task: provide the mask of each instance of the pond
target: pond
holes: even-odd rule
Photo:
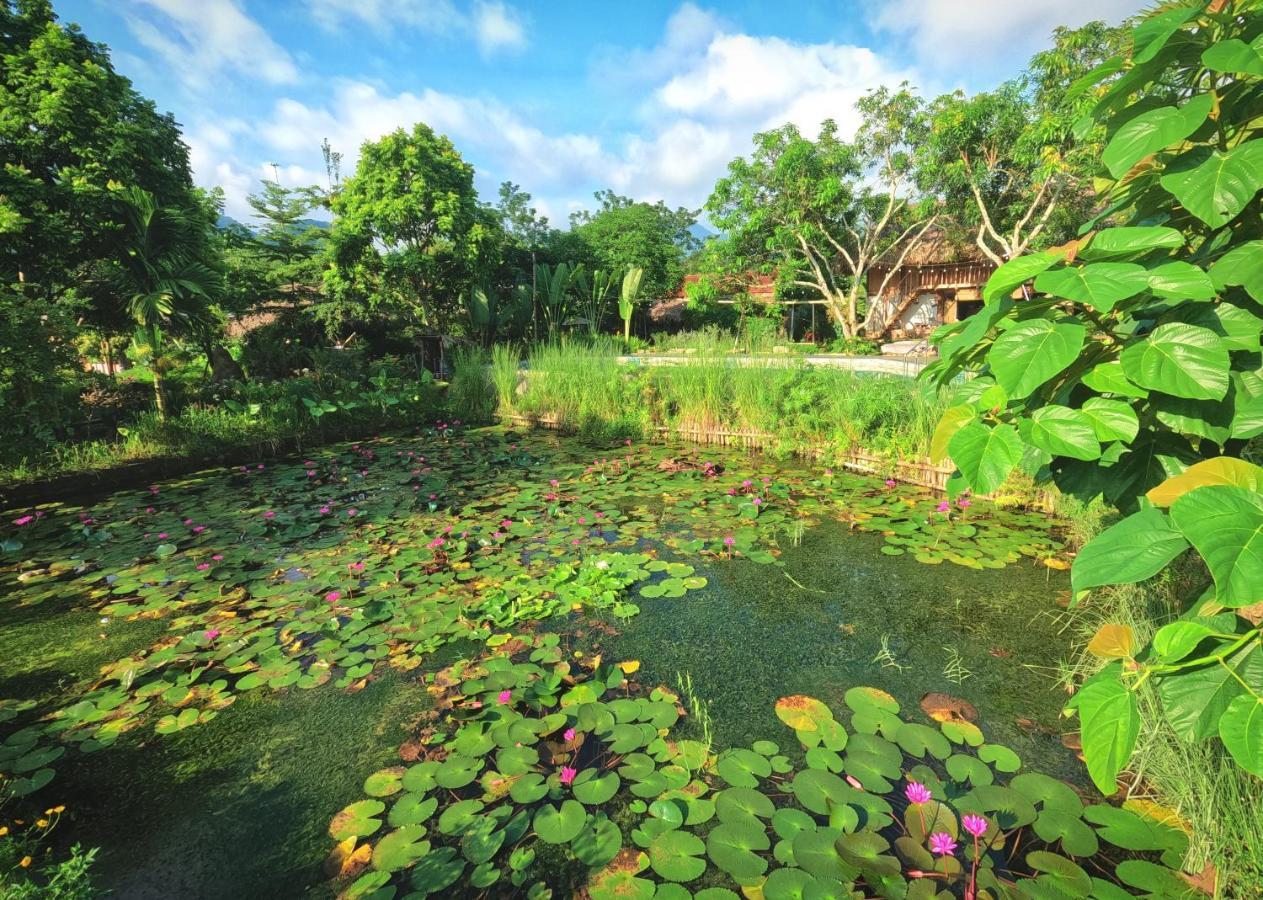
[[[96,871],[116,897],[421,896],[462,891],[540,897],[590,881],[595,896],[711,896],[760,882],[770,858],[795,870],[768,883],[769,898],[807,880],[826,893],[847,878],[895,879],[893,856],[847,843],[890,839],[912,819],[871,805],[914,773],[943,796],[984,804],[983,786],[1021,765],[1069,781],[1064,795],[1030,779],[986,808],[997,824],[1039,833],[1025,866],[1060,884],[1089,878],[1070,858],[1095,855],[1099,844],[1081,814],[1128,832],[1125,850],[1173,853],[1177,839],[1131,814],[1123,825],[1075,799],[1089,794],[1076,757],[1062,746],[1055,668],[1067,649],[1058,614],[1069,584],[1055,525],[1039,514],[999,509],[981,500],[949,503],[910,487],[736,451],[675,445],[590,446],[552,435],[440,426],[420,434],[324,448],[304,460],[213,471],[82,502],[55,502],[5,513],[0,639],[0,769],[32,803],[68,806],[57,838],[100,848]],[[838,857],[806,867],[788,837],[773,855],[731,805],[759,784],[796,798],[802,842],[837,828]],[[1018,876],[994,830],[976,881]],[[968,871],[944,855],[941,887],[959,894]],[[697,798],[723,785],[716,827]],[[905,864],[934,862],[923,847],[896,844]],[[478,773],[498,745],[497,768]]]

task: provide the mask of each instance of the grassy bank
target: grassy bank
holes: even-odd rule
[[[842,453],[862,448],[889,459],[916,459],[927,455],[930,437],[944,405],[939,392],[906,378],[860,374],[841,369],[813,367],[792,359],[736,366],[719,354],[700,353],[682,365],[646,367],[621,365],[617,360],[618,348],[612,343],[566,342],[532,348],[528,354],[529,369],[520,371],[518,351],[509,347],[495,348],[486,367],[469,366],[453,380],[453,395],[463,397],[494,395],[497,414],[550,420],[593,438],[646,438],[664,427],[684,438],[706,433],[759,437],[762,448],[777,455],[817,448]],[[479,407],[467,402],[454,407],[473,420]]]
[[[28,455],[21,446],[4,448],[0,455],[0,485],[16,485],[87,472],[99,472],[142,461],[178,458],[196,461],[263,456],[337,440],[369,436],[382,429],[417,426],[445,414],[443,390],[435,382],[383,371],[364,381],[326,375],[271,382],[247,382],[222,385],[217,395],[189,405],[162,421],[155,413],[144,413],[119,430],[116,438],[66,444]]]

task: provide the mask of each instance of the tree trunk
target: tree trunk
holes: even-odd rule
[[[156,361],[153,370],[153,381],[156,407],[158,416],[160,422],[165,422],[167,415],[167,405],[163,381],[163,377],[160,372]]]

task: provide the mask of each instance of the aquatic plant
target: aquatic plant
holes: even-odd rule
[[[599,660],[571,659],[554,635],[512,635],[487,657],[460,663],[435,675],[429,689],[441,714],[408,743],[406,763],[367,775],[365,794],[332,818],[330,869],[345,898],[524,893],[535,898],[584,889],[593,899],[674,897],[733,898],[737,889],[773,900],[808,896],[1001,897],[1127,897],[1136,888],[1153,897],[1186,897],[1191,890],[1173,871],[1187,843],[1186,834],[1144,810],[1085,803],[1070,786],[1039,773],[1021,771],[1021,759],[968,723],[922,723],[903,718],[895,698],[873,688],[855,687],[845,693],[849,728],[821,701],[802,695],[781,698],[774,711],[797,739],[802,756],[766,740],[718,751],[672,734],[687,709],[667,688],[640,689],[620,667]],[[512,708],[486,702],[507,684],[523,701]]]

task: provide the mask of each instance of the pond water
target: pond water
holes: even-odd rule
[[[364,793],[365,777],[398,759],[398,749],[434,714],[427,677],[516,633],[556,632],[567,650],[639,662],[638,682],[682,692],[682,704],[700,707],[682,726],[691,737],[709,715],[716,749],[787,737],[774,707],[784,695],[805,694],[842,710],[845,691],[860,684],[881,688],[912,713],[927,692],[942,692],[972,703],[988,736],[1018,752],[1026,766],[1081,783],[1079,764],[1058,740],[1061,697],[1051,674],[1066,649],[1055,602],[1069,583],[1057,560],[1059,543],[1039,516],[964,504],[941,510],[938,499],[913,489],[732,451],[674,446],[591,447],[545,435],[439,429],[424,434],[321,449],[306,460],[205,473],[142,490],[4,514],[0,609],[0,771],[18,774],[36,802],[69,806],[57,838],[97,847],[101,884],[119,898],[332,896],[322,864],[334,843],[327,830],[334,814]]]

